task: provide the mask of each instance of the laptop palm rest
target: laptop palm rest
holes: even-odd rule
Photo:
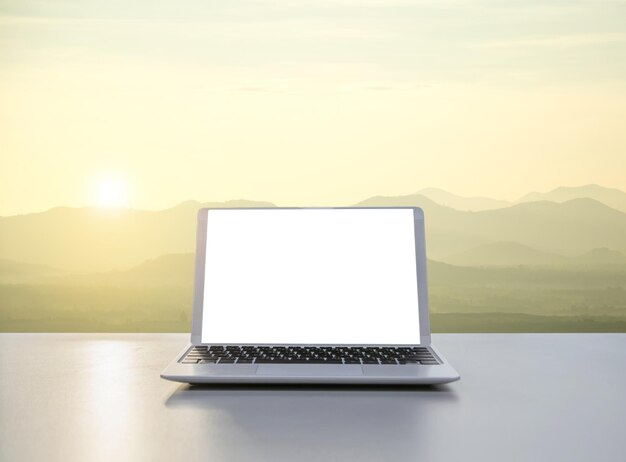
[[[336,365],[314,364],[263,364],[258,366],[256,373],[258,375],[286,376],[295,377],[328,376],[360,376],[364,374],[360,365]]]

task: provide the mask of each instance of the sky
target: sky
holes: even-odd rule
[[[374,195],[406,195],[426,187],[439,187],[458,194],[514,200],[528,192],[593,183],[626,190],[626,1],[425,0],[280,0],[236,1],[0,0],[0,216],[42,211],[55,206],[123,206],[141,209],[164,209],[186,200],[215,201],[246,199],[271,201],[279,205],[348,205]]]

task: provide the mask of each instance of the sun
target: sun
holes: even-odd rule
[[[95,180],[94,189],[95,201],[98,206],[111,208],[116,207],[124,207],[128,205],[128,186],[126,181],[120,175],[108,173],[101,175]]]

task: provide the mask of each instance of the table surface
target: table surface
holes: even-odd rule
[[[189,336],[178,334],[1,334],[0,339],[0,460],[93,461],[242,461],[417,461],[609,461],[622,460],[626,452],[626,334],[434,334],[434,343],[462,375],[461,381],[436,387],[274,386],[227,386],[193,387],[160,379],[159,372],[186,344]]]

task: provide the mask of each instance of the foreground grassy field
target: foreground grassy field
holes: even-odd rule
[[[622,269],[598,269],[592,270],[508,268],[503,269],[463,268],[431,263],[430,274],[431,323],[433,332],[626,332],[626,272]],[[49,283],[0,284],[0,332],[190,332],[192,288],[190,284],[181,284],[180,279],[163,277],[131,280],[122,274],[118,277],[70,279]]]
[[[538,267],[459,267],[431,261],[429,265],[429,279],[432,331],[437,332],[626,332],[626,266],[587,267],[548,266]],[[193,255],[177,255],[155,260],[129,271],[86,275],[36,278],[23,282],[0,283],[0,332],[189,332],[192,301]],[[384,316],[386,306],[379,309]]]
[[[549,316],[501,313],[435,313],[431,315],[431,330],[436,333],[520,333],[524,332],[547,333],[584,332],[599,333],[621,333],[626,332],[626,317],[614,316]]]

